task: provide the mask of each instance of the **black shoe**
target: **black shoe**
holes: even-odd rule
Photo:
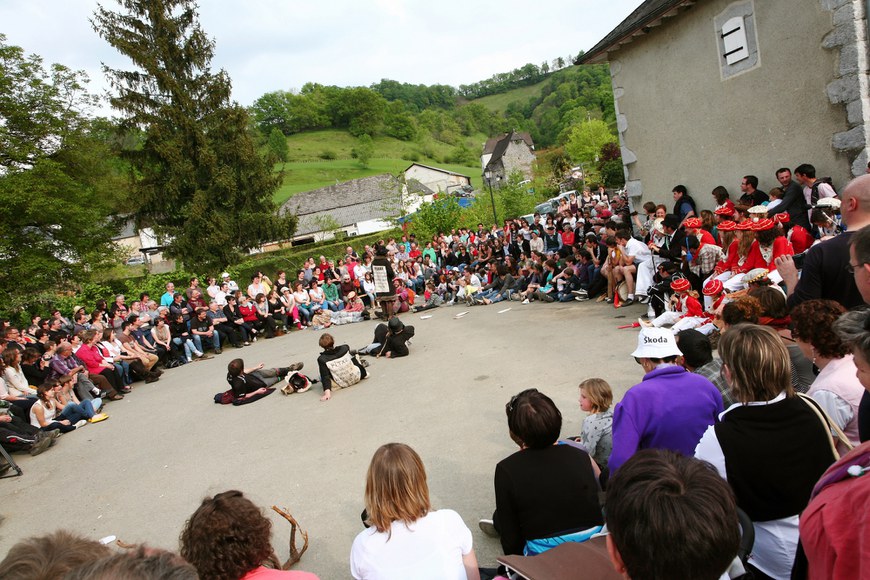
[[[298,362],[291,364],[288,368],[289,372],[297,371],[303,368],[304,364],[303,362]]]
[[[222,353],[222,349],[218,348],[217,347],[214,351],[215,354],[218,355]]]

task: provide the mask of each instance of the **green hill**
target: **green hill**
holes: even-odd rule
[[[505,112],[509,103],[519,101],[525,104],[531,98],[538,97],[541,93],[542,89],[549,81],[549,77],[538,83],[531,85],[510,90],[502,93],[490,95],[469,101],[471,103],[477,103],[482,105],[492,112]]]
[[[276,203],[282,203],[298,192],[311,190],[345,181],[387,172],[397,175],[414,162],[430,165],[469,175],[475,188],[482,185],[480,166],[455,165],[443,162],[455,147],[430,138],[417,142],[408,142],[385,136],[378,136],[373,139],[375,148],[368,167],[364,168],[350,153],[358,141],[344,130],[321,130],[295,134],[287,138],[289,150],[289,163],[276,165],[276,169],[284,168],[284,182],[274,196]],[[483,134],[467,138],[466,145],[474,151],[480,151],[487,137]]]

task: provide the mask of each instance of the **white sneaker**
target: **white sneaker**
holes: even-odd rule
[[[522,301],[522,304],[529,304],[530,302],[528,298],[527,298]]]
[[[76,429],[80,428],[86,425],[87,425],[87,420],[82,419],[75,423],[74,425]]]
[[[193,355],[194,355],[195,358],[200,358],[204,356],[204,353],[203,353],[199,351],[194,351]]]

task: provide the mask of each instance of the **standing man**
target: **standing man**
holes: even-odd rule
[[[613,450],[608,463],[611,473],[616,473],[619,467],[640,449],[670,449],[691,457],[699,441],[709,426],[714,424],[723,409],[722,395],[710,381],[677,365],[675,360],[682,354],[677,345],[675,336],[670,330],[658,328],[642,328],[638,337],[638,346],[632,355],[645,372],[642,382],[630,388],[615,408],[613,422]]]
[[[783,192],[783,197],[781,202],[773,209],[768,210],[767,217],[772,219],[777,213],[788,212],[791,225],[800,225],[809,231],[811,228],[808,217],[806,201],[800,185],[793,180],[790,169],[786,168],[780,168],[776,173],[776,177],[781,185]]]
[[[393,282],[395,275],[387,255],[387,247],[378,245],[376,249],[376,256],[372,263],[372,274],[375,287],[376,298],[381,305],[381,312],[380,317],[385,320],[389,320],[392,316],[393,312],[393,305],[395,298],[395,287]]]
[[[699,216],[695,202],[692,197],[688,194],[687,189],[684,185],[676,185],[673,189],[672,193],[675,204],[672,213],[676,215],[680,218],[680,223],[689,218]]]
[[[814,206],[820,199],[834,197],[837,195],[829,181],[831,179],[820,179],[816,178],[816,171],[814,166],[809,164],[802,164],[795,169],[794,174],[797,181],[803,188],[804,197],[808,206]]]
[[[757,189],[758,183],[758,178],[753,175],[747,175],[742,178],[740,187],[741,189],[742,195],[739,202],[744,205],[753,206],[761,205],[769,201],[769,196],[764,192]]]

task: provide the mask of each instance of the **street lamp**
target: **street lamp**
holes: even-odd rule
[[[494,225],[498,228],[498,223],[494,199],[493,191],[491,186],[492,172],[488,169],[484,174],[489,190],[490,195],[493,214]]]

